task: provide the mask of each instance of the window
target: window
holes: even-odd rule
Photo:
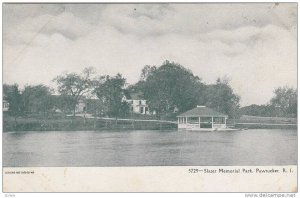
[[[145,112],[149,111],[148,110],[148,107],[145,107]]]
[[[203,123],[211,123],[212,121],[212,117],[200,117],[200,122]]]
[[[140,107],[140,113],[143,113],[143,107]]]
[[[184,124],[185,124],[185,117],[180,117],[179,119],[179,123]]]
[[[186,124],[186,120],[185,117],[179,117],[178,120],[179,124]]]
[[[225,124],[225,118],[223,117],[215,117],[213,118],[214,124]]]
[[[181,117],[178,118],[179,120],[180,125],[182,122],[183,124],[183,118]]]
[[[192,124],[199,124],[199,117],[188,117],[187,119],[187,123]]]
[[[141,99],[139,102],[139,105],[143,104],[142,103]]]
[[[4,108],[9,108],[9,103],[4,103],[3,107],[4,105]]]
[[[200,128],[212,128],[212,123],[200,123]]]
[[[212,128],[212,118],[210,117],[200,117],[200,128]]]

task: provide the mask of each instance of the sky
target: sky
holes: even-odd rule
[[[166,60],[178,63],[189,69],[207,84],[215,83],[218,77],[229,79],[234,92],[241,97],[240,106],[255,104],[266,104],[272,98],[274,89],[281,86],[297,87],[297,3],[242,3],[196,4],[3,4],[3,82],[9,84],[16,83],[22,86],[29,84],[44,84],[55,87],[52,79],[64,72],[80,72],[86,67],[95,67],[98,75],[113,75],[120,73],[126,78],[129,85],[139,80],[141,69],[146,65],[154,65],[159,66]]]

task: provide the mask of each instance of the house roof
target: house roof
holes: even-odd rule
[[[130,96],[131,97],[127,99],[134,100],[144,100],[144,99],[141,92],[134,92],[136,93],[131,93]]]
[[[188,116],[186,117],[197,116],[220,116],[224,117],[222,116],[227,116],[227,115],[216,111],[210,108],[203,106],[197,106],[197,107],[181,114],[176,117],[183,117]]]

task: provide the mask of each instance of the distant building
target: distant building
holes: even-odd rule
[[[149,109],[149,107],[147,103],[147,100],[139,99],[131,99],[127,100],[126,98],[126,102],[130,105],[130,111],[138,114],[150,114]]]
[[[51,96],[54,102],[54,104],[53,111],[57,113],[63,113],[72,114],[73,112],[73,104],[72,106],[73,101],[73,97],[69,95],[53,95]],[[86,103],[87,99],[84,97],[82,97],[77,103],[75,107],[75,113],[83,113],[86,111],[87,101]]]
[[[2,108],[4,112],[8,111],[9,107],[9,102],[7,100],[3,99],[3,104]]]
[[[86,105],[87,107],[86,101],[88,101],[84,98],[82,99],[80,99],[76,105],[75,110],[76,113],[82,113],[86,112]]]
[[[130,112],[138,114],[142,114],[146,115],[155,114],[155,112],[150,112],[149,106],[146,100],[142,98],[141,93],[132,93],[134,94],[130,94],[130,96],[127,95],[124,99],[130,106]]]
[[[226,120],[228,116],[222,113],[216,111],[210,108],[203,106],[197,106],[197,107],[188,111],[177,116],[178,120],[178,128],[181,129],[205,131],[210,131],[226,129]]]

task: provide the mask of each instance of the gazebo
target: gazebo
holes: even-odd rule
[[[178,120],[178,129],[192,130],[205,131],[212,131],[226,129],[226,120],[228,117],[227,115],[216,111],[212,109],[205,106],[197,106],[197,107],[181,114],[177,116]]]

